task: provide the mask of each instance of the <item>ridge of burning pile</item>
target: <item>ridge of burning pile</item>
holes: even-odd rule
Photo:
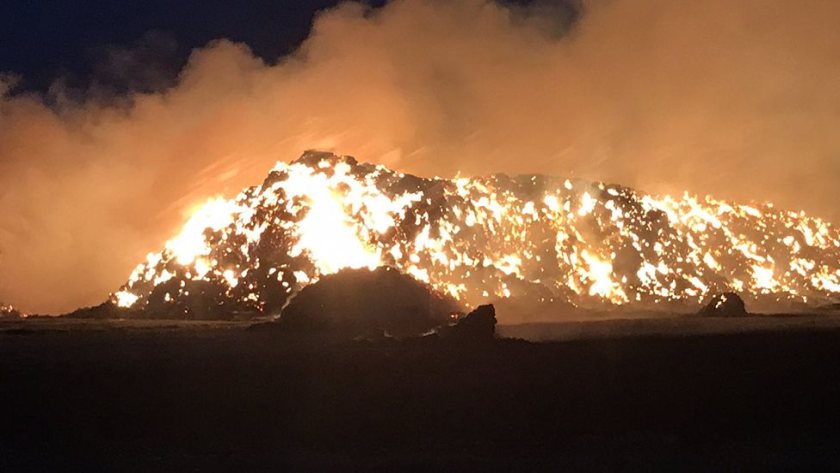
[[[506,297],[530,297],[540,301],[561,300],[581,306],[658,304],[664,302],[699,303],[715,292],[735,291],[749,300],[812,304],[831,302],[840,291],[840,233],[827,222],[800,213],[777,210],[770,204],[758,206],[739,205],[707,197],[657,197],[620,186],[535,175],[512,177],[504,175],[466,179],[421,178],[327,153],[309,152],[292,163],[279,162],[261,185],[248,188],[233,199],[213,199],[199,210],[161,252],[149,254],[110,301],[122,308],[200,318],[213,311],[276,314],[295,292],[324,275],[346,268],[394,267],[471,306]]]

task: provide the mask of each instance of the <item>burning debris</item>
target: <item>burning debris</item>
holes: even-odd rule
[[[384,335],[400,337],[417,336],[450,321],[450,315],[460,311],[459,305],[450,297],[438,293],[428,286],[391,268],[383,267],[372,271],[345,269],[333,275],[326,275],[317,282],[302,289],[282,312],[279,324],[284,330],[311,332],[340,332],[346,337],[380,336]]]
[[[13,307],[13,306],[0,303],[0,319],[18,319],[26,316],[18,310]]]
[[[828,223],[800,213],[778,210],[771,205],[748,206],[697,196],[657,197],[619,186],[535,175],[448,179],[416,177],[329,153],[308,152],[292,163],[278,163],[261,185],[246,189],[234,199],[212,199],[187,222],[181,233],[136,268],[125,285],[111,297],[111,302],[136,314],[184,318],[233,317],[239,314],[276,314],[302,288],[344,268],[365,269],[390,266],[469,306],[526,295],[542,302],[567,302],[579,307],[683,303],[694,307],[712,294],[736,291],[753,302],[815,304],[833,301],[840,291],[840,233]]]

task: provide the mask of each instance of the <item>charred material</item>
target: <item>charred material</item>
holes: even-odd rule
[[[738,294],[731,292],[714,295],[709,303],[700,310],[698,314],[705,317],[744,317],[749,315],[746,310],[744,301]]]
[[[131,311],[118,307],[117,305],[109,301],[103,303],[96,306],[80,308],[63,316],[76,319],[93,319],[97,320],[125,318],[129,316]]]
[[[479,341],[480,340],[492,340],[495,336],[495,327],[497,322],[495,308],[491,303],[487,305],[481,305],[461,319],[451,329],[450,336],[456,339]]]
[[[279,324],[280,329],[292,332],[340,334],[342,338],[366,337],[388,335],[398,337],[418,336],[448,321],[450,314],[460,311],[458,304],[452,299],[435,291],[428,286],[392,268],[382,267],[375,270],[343,270],[336,274],[327,276],[303,289],[282,312]]]

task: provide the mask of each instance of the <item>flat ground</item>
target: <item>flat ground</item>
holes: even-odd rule
[[[458,346],[441,341],[317,342],[225,323],[34,321],[0,323],[0,471],[127,471],[430,470],[594,471],[615,470],[711,471],[840,469],[840,317],[800,317],[732,320],[677,319],[581,322],[500,327],[500,335],[541,341],[503,339],[486,345]]]

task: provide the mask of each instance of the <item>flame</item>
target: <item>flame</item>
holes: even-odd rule
[[[4,317],[8,316],[15,317],[25,318],[29,317],[29,314],[21,312],[14,307],[10,305],[4,304],[0,302],[0,317]]]
[[[128,308],[134,305],[140,297],[126,290],[122,290],[115,293],[114,295],[116,303],[119,307]]]
[[[290,179],[287,186],[281,186],[286,192],[286,196],[303,197],[309,206],[305,216],[298,222],[296,230],[299,234],[298,243],[291,248],[291,254],[308,254],[321,274],[333,273],[344,268],[364,268],[373,269],[381,263],[375,249],[360,239],[358,229],[354,228],[352,219],[345,211],[340,196],[330,189],[334,186],[323,174],[312,174],[308,168],[303,168],[294,179]],[[387,219],[387,211],[381,208],[373,217],[380,222]],[[341,179],[346,171],[346,166],[340,166],[333,178]],[[364,199],[356,193],[347,196],[352,199]],[[382,224],[377,225],[374,221],[374,228],[382,228]]]
[[[234,199],[213,198],[193,214],[180,233],[133,271],[127,284],[111,297],[121,307],[144,307],[157,287],[166,287],[165,303],[176,304],[187,296],[196,281],[220,286],[228,299],[258,310],[272,310],[267,301],[277,305],[303,286],[344,268],[370,268],[391,265],[471,305],[490,298],[522,295],[536,287],[578,304],[597,303],[620,304],[671,301],[701,301],[714,292],[737,291],[749,296],[803,302],[830,298],[840,293],[840,234],[828,222],[794,212],[776,210],[772,205],[749,206],[685,194],[679,198],[649,195],[618,186],[537,176],[442,179],[422,179],[325,153],[311,153],[292,163],[278,163],[262,185],[247,189]]]
[[[229,201],[219,197],[210,200],[200,207],[187,222],[178,236],[167,242],[166,247],[176,258],[179,264],[186,265],[193,263],[198,256],[207,256],[211,250],[204,236],[206,230],[216,231],[227,226],[233,221],[234,213],[240,210],[235,202]]]

